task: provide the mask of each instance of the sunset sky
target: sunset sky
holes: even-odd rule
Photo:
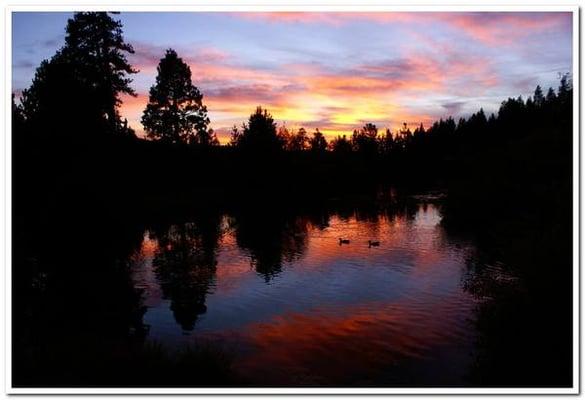
[[[166,48],[174,48],[191,67],[194,83],[203,93],[213,128],[218,132],[222,142],[226,141],[230,127],[242,124],[258,104],[267,107],[279,124],[286,123],[287,127],[318,128],[327,135],[346,134],[369,121],[381,128],[397,129],[404,121],[413,126],[423,123],[427,126],[442,116],[466,116],[482,107],[488,112],[496,111],[501,101],[510,96],[530,95],[536,85],[558,87],[558,74],[572,71],[572,13],[454,13],[448,12],[426,13],[194,13],[128,12],[115,16],[122,21],[126,41],[133,45],[136,53],[128,58],[140,72],[133,76],[133,86],[138,94],[136,98],[125,98],[121,113],[140,136],[144,132],[139,120],[148,99],[148,90],[155,80],[156,67]],[[50,58],[64,43],[64,30],[71,13],[20,13],[13,13],[13,91],[17,93],[30,85],[36,68],[43,59]]]

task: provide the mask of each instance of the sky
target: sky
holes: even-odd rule
[[[174,48],[191,69],[193,82],[203,94],[211,122],[222,143],[228,142],[232,125],[241,126],[258,105],[266,107],[278,123],[294,130],[304,126],[309,132],[318,127],[328,138],[348,133],[368,122],[376,124],[378,128],[396,130],[405,122],[412,128],[422,123],[427,127],[439,118],[468,116],[482,108],[488,113],[495,112],[505,98],[531,95],[537,85],[558,88],[559,73],[572,72],[572,14],[565,12],[401,12],[342,13],[324,12],[235,13],[219,12],[127,12],[113,16],[122,21],[125,40],[133,46],[136,53],[128,56],[130,63],[140,71],[131,78],[138,97],[124,96],[120,111],[139,136],[145,135],[140,120],[148,99],[148,91],[155,81],[157,64],[168,48]],[[65,26],[72,13],[54,12],[15,12],[12,23],[12,89],[17,95],[31,84],[36,69],[42,60],[50,58],[64,43]]]

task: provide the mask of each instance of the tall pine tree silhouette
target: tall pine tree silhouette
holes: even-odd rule
[[[217,140],[212,131],[207,128],[210,121],[207,115],[207,109],[202,101],[203,97],[198,88],[192,84],[190,67],[177,55],[173,49],[169,49],[161,60],[157,69],[158,73],[155,84],[151,87],[149,95],[149,102],[143,114],[142,121],[149,138],[170,143],[183,143],[205,145],[217,144]]]
[[[114,132],[121,131],[122,124],[117,109],[121,102],[120,94],[136,95],[130,86],[131,80],[128,75],[138,72],[131,67],[126,58],[127,53],[134,53],[133,47],[124,41],[121,22],[113,19],[107,12],[78,12],[69,20],[66,28],[65,45],[49,60],[43,61],[37,70],[31,87],[23,91],[22,101],[24,116],[38,128],[79,129],[81,124],[85,129]]]

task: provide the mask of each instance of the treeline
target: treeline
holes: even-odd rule
[[[334,153],[345,154],[355,153],[368,157],[375,158],[412,156],[433,158],[435,154],[441,154],[443,158],[463,156],[466,150],[495,146],[542,128],[542,123],[554,130],[554,125],[571,123],[570,115],[572,104],[572,89],[568,74],[561,76],[559,89],[549,88],[545,97],[540,86],[536,87],[534,94],[525,101],[522,97],[510,98],[502,103],[498,113],[487,116],[482,108],[468,118],[461,118],[457,121],[451,117],[437,121],[426,130],[422,123],[412,131],[405,122],[400,130],[393,132],[387,128],[382,134],[375,124],[369,123],[354,131],[350,136],[341,135],[328,142],[318,128],[311,135],[302,127],[296,131],[283,126],[277,127],[271,114],[265,109],[259,106],[240,130],[234,125],[231,134],[230,146],[248,150],[261,149],[275,151],[304,151],[321,152],[330,151]]]

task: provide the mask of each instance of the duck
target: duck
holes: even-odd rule
[[[345,244],[349,244],[350,242],[350,240],[349,239],[345,239],[339,238],[339,245]]]
[[[368,247],[376,247],[380,246],[380,242],[378,241],[374,241],[368,240]]]

